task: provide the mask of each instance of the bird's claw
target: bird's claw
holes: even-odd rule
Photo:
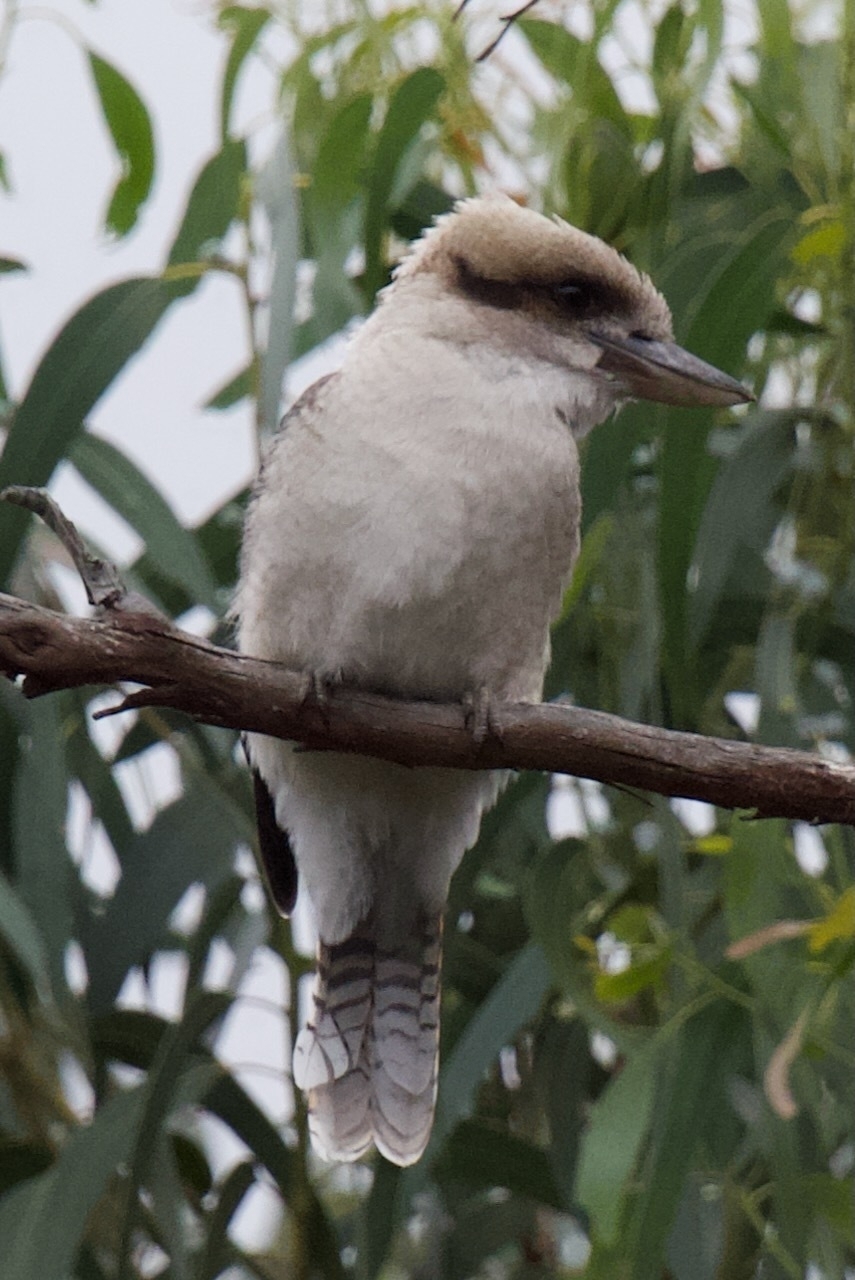
[[[305,670],[301,673],[300,704],[301,709],[313,708],[318,710],[326,722],[331,690],[337,682],[335,676],[328,673],[311,670]]]
[[[489,736],[501,737],[492,715],[492,701],[490,692],[487,686],[479,686],[476,690],[466,692],[462,699],[465,723],[476,748],[480,748]]]

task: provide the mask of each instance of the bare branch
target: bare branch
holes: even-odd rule
[[[304,743],[309,749],[358,752],[409,765],[439,765],[467,769],[532,769],[565,773],[606,783],[708,801],[726,808],[754,810],[758,815],[855,825],[855,767],[831,762],[809,753],[705,737],[636,724],[611,715],[562,705],[492,704],[483,742],[475,742],[464,705],[395,701],[346,687],[331,689],[322,702],[308,695],[305,674],[230,652],[174,628],[151,613],[125,611],[89,619],[73,618],[0,594],[0,668],[7,676],[24,675],[24,693],[34,695],[65,688],[131,682],[142,685],[124,706],[167,705],[205,723],[255,731]]]
[[[62,542],[74,564],[85,588],[89,602],[93,606],[114,607],[125,594],[125,588],[118,575],[115,566],[92,555],[87,549],[75,526],[64,514],[46,489],[21,486],[10,486],[0,491],[0,500],[26,509],[38,515]]]
[[[752,809],[758,815],[855,825],[855,767],[831,762],[812,754],[675,732],[565,705],[490,704],[488,714],[470,703],[400,702],[347,687],[328,689],[320,699],[308,674],[225,650],[178,629],[146,600],[125,590],[115,567],[89,555],[77,530],[43,489],[6,488],[0,497],[39,513],[63,541],[83,577],[90,601],[100,607],[94,619],[72,618],[0,593],[0,675],[24,677],[23,692],[31,697],[66,688],[131,682],[140,685],[101,715],[154,705],[181,710],[202,723],[258,732],[304,744],[307,749],[362,753],[410,766],[435,765],[467,769],[529,769],[570,774],[609,784],[698,799],[729,808]]]
[[[520,8],[509,14],[501,16],[500,20],[503,24],[502,29],[496,38],[475,57],[476,64],[485,61],[495,50],[503,40],[514,23],[535,7],[539,0],[527,0]],[[465,5],[461,5],[454,18],[459,17],[459,13]]]

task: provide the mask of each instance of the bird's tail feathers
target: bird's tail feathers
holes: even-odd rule
[[[384,1156],[399,1166],[415,1163],[427,1145],[435,1108],[438,1056],[442,916],[423,920],[415,935],[390,949],[378,944],[373,924],[369,919],[341,944],[319,944],[313,1011],[308,1026],[299,1034],[294,1051],[293,1078],[308,1095],[309,1123],[314,1145],[325,1159],[347,1161],[361,1158],[374,1142]]]

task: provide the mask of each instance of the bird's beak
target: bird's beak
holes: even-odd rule
[[[613,337],[590,331],[587,337],[603,351],[596,368],[611,375],[625,387],[629,397],[673,405],[690,406],[727,406],[751,401],[755,398],[741,383],[675,344],[636,337]]]

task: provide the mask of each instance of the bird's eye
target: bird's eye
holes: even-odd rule
[[[563,311],[575,315],[590,311],[593,301],[592,291],[584,284],[577,281],[565,281],[554,286],[552,292],[556,301]]]

